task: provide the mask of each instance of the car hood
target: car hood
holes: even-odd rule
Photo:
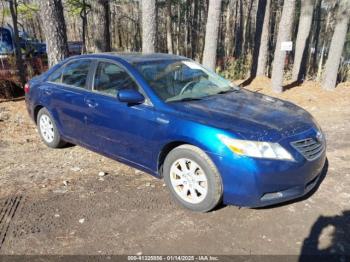
[[[208,97],[201,100],[197,100],[182,102],[174,102],[170,104],[177,112],[195,121],[231,132],[246,139],[270,141],[274,141],[306,131],[315,126],[312,116],[307,112],[299,107],[289,102],[281,100],[243,89],[240,90]]]

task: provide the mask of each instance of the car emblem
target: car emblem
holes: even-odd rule
[[[323,137],[322,133],[318,131],[316,135],[316,139],[318,142],[322,142],[323,141]]]

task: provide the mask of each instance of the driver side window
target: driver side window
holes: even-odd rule
[[[96,71],[94,81],[94,88],[93,86],[94,91],[115,97],[117,95],[117,91],[123,89],[133,89],[137,90],[138,88],[135,82],[123,68],[113,63],[107,62],[99,62]]]

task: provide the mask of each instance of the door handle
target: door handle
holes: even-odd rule
[[[86,98],[85,103],[89,106],[87,107],[94,108],[98,106],[98,103],[91,99],[87,99]]]
[[[52,93],[52,90],[46,89],[44,89],[44,94],[49,95],[53,94]]]

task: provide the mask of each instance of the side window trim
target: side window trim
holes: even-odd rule
[[[87,90],[92,91],[93,93],[94,86],[94,82],[95,74],[97,69],[98,61],[95,59],[91,59],[91,63],[88,75],[87,82]]]
[[[96,73],[97,73],[98,64],[102,62],[114,64],[119,67],[123,69],[126,73],[134,82],[138,88],[138,91],[145,97],[145,101],[142,105],[150,106],[153,107],[153,104],[138,82],[128,71],[123,65],[116,61],[108,59],[98,58],[99,59],[95,59],[92,72],[91,83],[90,81],[91,87],[91,92],[101,95],[109,97],[117,98],[116,97],[106,94],[102,92],[99,92],[94,89]]]

